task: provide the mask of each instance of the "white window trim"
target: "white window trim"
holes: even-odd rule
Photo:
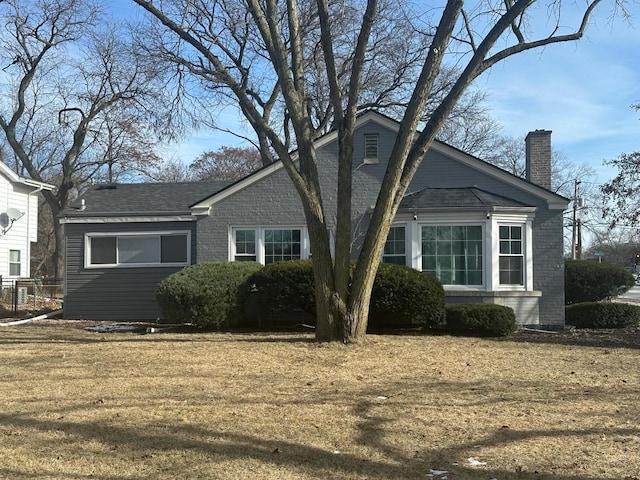
[[[483,281],[482,285],[467,286],[463,285],[443,285],[445,290],[456,291],[533,291],[533,257],[532,232],[533,214],[513,214],[481,213],[472,214],[430,213],[431,214],[416,215],[415,219],[402,221],[400,217],[392,226],[405,226],[405,233],[407,257],[407,265],[422,272],[422,259],[421,226],[450,226],[454,225],[475,226],[482,226],[484,239],[483,244]],[[524,270],[523,275],[524,285],[499,285],[499,226],[523,226],[524,258]]]
[[[21,276],[22,276],[23,255],[22,251],[18,248],[11,248],[10,250],[9,248],[8,259],[8,269],[9,275],[7,275],[11,278],[17,278]],[[17,262],[12,262],[11,259],[11,252],[12,252],[16,250],[19,254],[19,261]],[[13,265],[18,265],[19,267],[19,272],[17,275],[9,273],[11,272],[11,266]]]
[[[129,231],[121,232],[93,232],[85,233],[84,240],[84,268],[88,269],[117,268],[147,268],[170,267],[183,267],[191,264],[191,231],[179,230],[167,230],[165,231],[155,231],[133,232]],[[90,264],[91,254],[91,238],[119,237],[159,237],[164,235],[186,235],[187,247],[187,258],[186,262],[174,262],[134,263],[94,264]]]
[[[228,237],[228,243],[229,247],[228,256],[228,261],[235,261],[236,251],[235,232],[238,230],[254,230],[256,233],[256,261],[265,266],[265,253],[264,234],[265,230],[300,230],[300,234],[301,250],[300,255],[301,259],[307,259],[311,258],[310,249],[310,244],[307,226],[291,225],[293,226],[279,226],[233,226],[229,228]]]
[[[492,274],[493,290],[506,291],[533,291],[533,266],[532,225],[533,219],[528,216],[521,216],[517,217],[506,215],[494,215],[492,218],[492,230],[494,233],[491,244],[494,255],[492,263]],[[522,238],[524,250],[523,253],[524,258],[523,265],[523,285],[501,285],[499,279],[499,260],[500,256],[499,243],[499,228],[502,226],[518,226],[522,227]]]

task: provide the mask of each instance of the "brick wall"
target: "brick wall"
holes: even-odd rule
[[[528,181],[535,183],[550,190],[551,186],[551,131],[543,130],[536,130],[529,133],[525,139],[526,145],[526,177]]]

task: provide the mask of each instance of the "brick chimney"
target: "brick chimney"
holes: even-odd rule
[[[525,140],[526,146],[526,179],[543,187],[549,189],[551,188],[551,131],[545,130],[536,130],[528,133]]]

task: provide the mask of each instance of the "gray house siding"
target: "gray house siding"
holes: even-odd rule
[[[413,193],[429,187],[445,188],[476,187],[523,203],[537,208],[533,224],[533,268],[534,292],[476,292],[470,295],[455,291],[447,291],[447,303],[474,302],[498,303],[515,308],[519,324],[558,327],[564,325],[564,294],[562,210],[551,211],[543,199],[472,167],[466,165],[431,149],[422,163],[408,190]],[[292,227],[306,225],[300,201],[284,167],[264,180],[249,185],[244,189],[214,204],[209,215],[198,220],[198,261],[228,260],[231,227]],[[370,213],[377,197],[396,133],[371,122],[357,130],[354,141],[354,172],[352,206],[355,255],[368,225]],[[333,141],[318,150],[318,172],[323,192],[325,211],[330,228],[334,225],[336,212],[337,143]],[[364,164],[364,133],[379,133],[379,164]]]
[[[122,319],[154,319],[160,315],[153,293],[158,282],[180,268],[84,268],[84,235],[89,232],[105,232],[175,230],[191,230],[191,263],[230,260],[232,228],[289,228],[304,227],[306,223],[300,199],[285,169],[271,166],[254,176],[227,187],[220,185],[172,186],[174,193],[199,190],[188,203],[184,197],[177,212],[185,219],[193,214],[191,222],[108,223],[67,223],[67,246],[65,318]],[[519,206],[530,214],[536,208],[532,224],[532,282],[527,283],[527,290],[474,291],[447,287],[447,303],[474,302],[496,303],[514,307],[520,324],[560,328],[564,323],[563,219],[563,198],[540,189],[503,171],[441,144],[436,144],[427,154],[407,192],[419,192],[427,188],[456,189],[473,187],[507,199],[510,203],[497,205]],[[364,123],[356,130],[354,140],[352,218],[355,256],[366,231],[397,133],[388,121]],[[334,230],[337,207],[337,142],[330,136],[318,140],[317,163],[328,229]],[[144,189],[127,188],[119,190],[104,190],[103,195],[120,195],[123,208],[130,207],[129,194],[153,211],[158,200],[147,196]],[[378,163],[364,160],[364,135],[378,133]],[[161,214],[173,214],[171,197],[155,187],[149,190],[163,200]],[[71,219],[101,215],[94,212],[77,211],[67,213]],[[107,203],[106,197],[95,197],[88,205]],[[413,219],[413,211],[405,210],[398,217]],[[426,207],[419,220],[429,221],[429,211]],[[104,217],[118,215],[116,204]],[[146,215],[142,207],[130,215]],[[485,215],[476,209],[474,215]],[[549,209],[554,201],[556,210]]]
[[[169,275],[181,269],[181,267],[114,268],[94,268],[88,269],[84,267],[85,234],[90,233],[148,232],[157,231],[191,231],[191,263],[195,263],[195,257],[197,237],[194,222],[164,222],[162,223],[120,223],[98,224],[66,224],[66,256],[65,269],[66,287],[63,316],[68,319],[108,320],[154,320],[160,316],[160,311],[154,295],[156,285]]]

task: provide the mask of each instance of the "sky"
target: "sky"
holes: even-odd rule
[[[515,137],[524,137],[530,130],[541,129],[552,130],[552,146],[574,164],[587,164],[597,171],[592,183],[601,184],[614,177],[617,170],[603,165],[603,161],[614,159],[622,153],[640,150],[640,113],[630,107],[640,102],[640,0],[629,0],[626,5],[631,18],[626,20],[618,13],[615,17],[611,1],[605,1],[597,7],[584,37],[580,41],[553,45],[516,55],[498,64],[475,81],[474,87],[488,93],[488,105],[494,118],[503,126],[504,134]],[[204,151],[239,143],[234,136],[220,132],[194,135],[166,152],[188,162]],[[220,113],[221,125],[242,130],[239,114],[231,110]],[[128,0],[110,0],[115,4],[130,9],[141,9]],[[539,26],[546,26],[547,14],[538,17]],[[574,8],[583,2],[578,1],[567,4]],[[576,18],[566,20],[566,25],[575,24]]]

